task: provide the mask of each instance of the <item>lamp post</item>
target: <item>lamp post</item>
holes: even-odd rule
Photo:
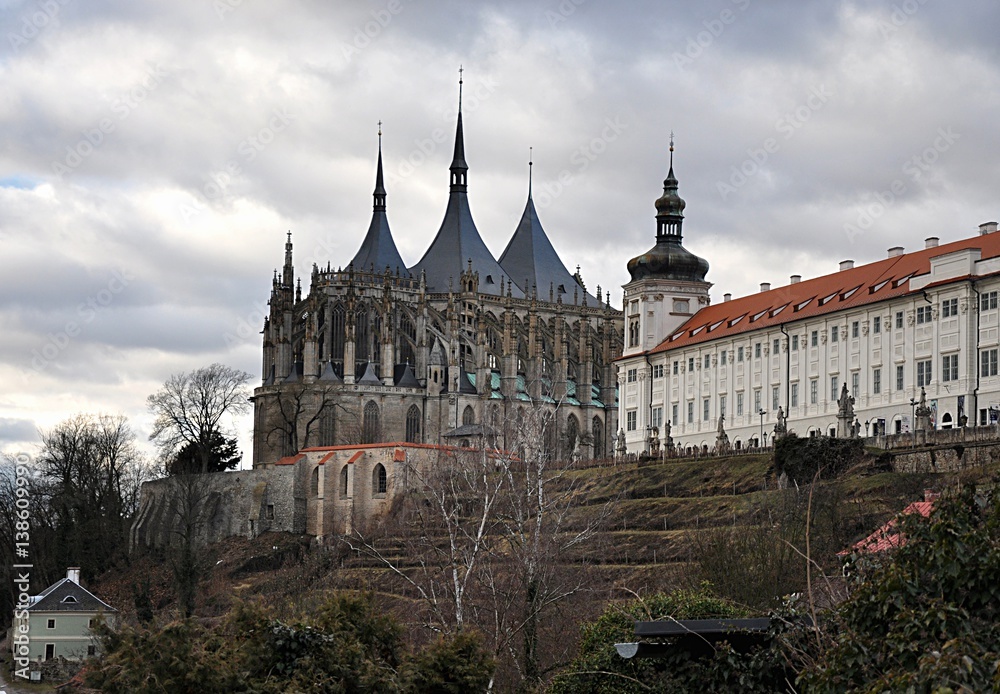
[[[760,419],[760,446],[763,447],[764,436],[763,431],[763,419],[767,412],[760,408],[758,412]]]
[[[869,436],[869,431],[870,425],[872,420],[866,420],[865,425],[866,434],[866,438],[870,437]]]
[[[916,440],[915,433],[915,405],[917,404],[917,400],[911,397],[910,401],[911,407],[911,420],[910,424],[911,428],[911,439],[914,444]]]

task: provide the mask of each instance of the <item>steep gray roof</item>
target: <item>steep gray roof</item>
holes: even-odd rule
[[[78,584],[68,578],[64,578],[37,595],[28,610],[39,612],[96,612],[100,611],[109,612],[117,612],[117,610],[104,602]]]
[[[450,168],[451,174],[450,195],[444,219],[436,236],[422,258],[410,271],[416,277],[425,272],[428,292],[447,292],[451,279],[457,292],[461,273],[467,270],[471,260],[471,270],[479,273],[479,292],[499,296],[503,290],[501,286],[512,279],[502,268],[484,243],[472,217],[467,196],[467,165],[465,160],[462,116],[459,112],[453,161]],[[521,299],[524,295],[514,277],[514,285],[511,289],[512,296]]]
[[[532,286],[537,287],[538,298],[548,301],[550,286],[553,290],[553,300],[557,300],[561,295],[563,303],[574,304],[574,288],[577,292],[577,304],[582,304],[585,293],[589,306],[600,306],[600,300],[587,293],[563,264],[541,225],[529,190],[528,200],[521,219],[499,262],[507,274],[523,284],[527,280],[526,291],[530,292]]]
[[[410,276],[394,242],[389,226],[386,213],[386,193],[383,182],[383,170],[380,140],[379,148],[375,189],[373,194],[374,200],[373,213],[368,231],[359,250],[351,261],[355,270],[366,271],[384,272],[387,266],[394,275],[397,271],[404,276]]]

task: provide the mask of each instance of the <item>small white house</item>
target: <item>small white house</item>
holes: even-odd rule
[[[68,569],[65,577],[35,596],[31,596],[28,606],[16,608],[10,639],[14,653],[15,663],[36,662],[62,657],[68,660],[81,660],[98,653],[98,642],[91,631],[101,616],[110,626],[114,626],[117,610],[101,600],[80,585],[79,579],[80,568],[73,567]]]

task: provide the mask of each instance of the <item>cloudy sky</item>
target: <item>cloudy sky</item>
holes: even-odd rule
[[[313,262],[346,264],[358,248],[370,218],[378,121],[382,121],[390,223],[404,261],[416,264],[436,232],[445,209],[460,65],[464,66],[464,112],[471,206],[486,244],[499,256],[520,217],[526,197],[529,147],[533,147],[535,198],[543,225],[569,268],[579,265],[588,287],[608,289],[619,306],[626,261],[653,245],[655,201],[666,175],[669,132],[676,135],[675,168],[686,203],[685,246],[710,261],[713,299],[829,272],[842,260],[873,261],[895,245],[917,250],[929,235],[946,242],[974,234],[979,223],[997,219],[1000,64],[996,38],[1000,9],[994,2],[748,0],[617,2],[582,0],[467,2],[384,0],[369,2],[0,0],[0,451],[33,450],[39,432],[78,412],[123,412],[145,439],[151,423],[144,401],[170,374],[220,362],[260,375],[260,331],[274,267],[281,266],[285,231],[294,232],[297,272],[306,275]],[[245,446],[249,439],[248,420],[234,423]]]

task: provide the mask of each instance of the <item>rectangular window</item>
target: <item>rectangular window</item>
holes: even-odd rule
[[[918,306],[916,310],[916,322],[918,325],[931,322],[931,306]]]
[[[722,365],[726,365],[727,363],[727,350],[721,350],[720,359],[720,364]]]
[[[55,629],[56,625],[56,621],[54,618],[50,618],[48,619],[47,620],[47,629]]]
[[[776,412],[779,406],[779,386],[772,386],[772,411]]]
[[[703,421],[708,421],[709,419],[710,405],[710,401],[707,397],[703,401]]]
[[[816,405],[818,401],[818,379],[810,379],[810,404]]]
[[[658,428],[662,426],[662,421],[663,411],[662,407],[653,407],[651,410],[651,426],[654,426]]]
[[[721,417],[726,414],[727,399],[726,395],[720,395],[719,402],[719,411]]]
[[[993,291],[991,292],[987,292],[980,295],[980,311],[995,310],[998,306],[998,291]]]
[[[839,377],[835,375],[830,377],[830,399],[836,401],[839,397]]]
[[[630,383],[636,382],[637,378],[637,368],[627,369],[627,382]]]
[[[874,368],[872,374],[872,392],[877,395],[881,393],[881,368]]]
[[[694,406],[693,401],[687,401],[687,420],[688,424],[693,423],[694,413]]]
[[[838,342],[839,338],[839,326],[832,326],[830,332],[830,342],[834,343]]]
[[[990,349],[981,351],[981,376],[986,377],[997,376],[998,372],[998,349]]]
[[[799,335],[792,335],[791,348],[792,351],[797,351],[799,347]]]
[[[759,413],[762,408],[761,405],[761,390],[754,390],[754,412]]]
[[[780,339],[774,339],[773,344],[772,355],[778,355],[780,352]]]
[[[852,321],[851,334],[852,338],[858,338],[860,334],[860,328],[859,321]]]
[[[635,410],[630,410],[626,412],[627,418],[627,425],[626,427],[627,431],[635,431],[637,427],[637,414]]]
[[[743,416],[744,406],[744,394],[740,391],[736,396],[736,416]]]
[[[653,378],[662,378],[664,375],[664,365],[658,364],[653,366]]]
[[[672,405],[671,423],[674,425],[678,425],[678,407],[677,403]]]
[[[798,383],[793,383],[790,387],[790,407],[798,407]]]
[[[739,362],[743,362],[744,360],[744,348],[745,347],[741,346],[737,348],[737,361]]]
[[[895,329],[902,329],[904,325],[904,315],[903,311],[897,311],[895,315]]]
[[[873,318],[872,332],[875,334],[879,334],[881,331],[881,316],[877,316]]]
[[[810,343],[812,347],[818,347],[818,331],[814,329],[811,333]]]
[[[673,361],[672,372],[676,376],[679,372],[679,363],[677,360]]]
[[[904,365],[896,365],[896,391],[902,391],[904,388]]]
[[[852,372],[852,395],[856,397],[859,391],[859,372]]]
[[[694,358],[689,356],[688,361],[688,372],[690,373],[694,371]]]
[[[709,369],[711,364],[711,358],[709,354],[705,354],[707,355],[704,355],[703,366],[705,369]]]
[[[941,308],[941,312],[942,318],[954,317],[958,315],[958,298],[950,298],[942,301]]]
[[[958,354],[952,354],[942,356],[942,366],[941,379],[943,382],[958,381]]]
[[[917,361],[917,387],[921,387],[930,385],[932,378],[932,362],[929,360]]]
[[[761,357],[761,343],[759,342],[754,345],[754,357],[758,359]]]

